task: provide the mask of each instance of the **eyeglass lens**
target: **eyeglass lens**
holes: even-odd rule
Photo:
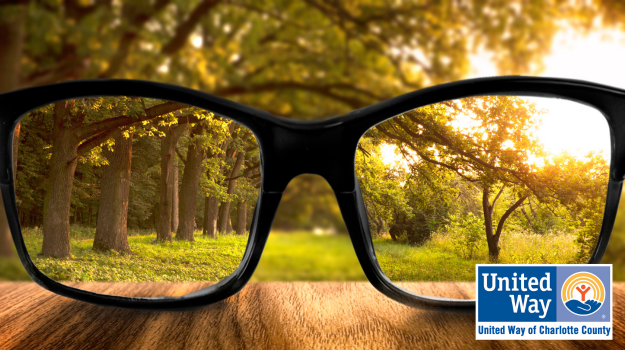
[[[30,257],[38,269],[50,278],[74,287],[106,294],[135,297],[150,296],[174,296],[191,292],[222,280],[234,272],[239,265],[246,247],[250,225],[260,188],[259,149],[254,135],[245,127],[208,111],[175,102],[128,96],[77,99],[58,102],[33,110],[21,119],[17,158],[16,195],[22,232]],[[169,288],[167,284],[151,285],[141,282],[184,282],[195,281],[184,286],[187,290]],[[120,282],[137,283],[133,288],[101,282]]]
[[[356,159],[357,176],[365,202],[375,253],[382,271],[401,287],[419,294],[464,299],[475,298],[475,285],[466,282],[475,281],[475,265],[481,263],[522,264],[562,264],[587,263],[595,247],[604,214],[610,163],[610,133],[606,118],[596,109],[563,99],[513,96],[480,96],[437,103],[409,111],[373,127],[361,138]],[[440,282],[456,283],[454,288]],[[412,283],[417,281],[438,283]]]

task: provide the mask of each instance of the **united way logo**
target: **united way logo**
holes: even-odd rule
[[[604,302],[605,296],[605,288],[601,280],[593,274],[588,272],[577,272],[568,277],[563,284],[561,292],[562,300],[566,308],[575,315],[584,316],[592,315],[600,309]]]
[[[612,266],[597,264],[575,265],[556,264],[546,265],[520,265],[478,264],[476,268],[476,339],[540,339],[544,340],[587,339],[613,339],[613,313]]]

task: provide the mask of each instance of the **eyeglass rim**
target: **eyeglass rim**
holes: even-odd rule
[[[475,312],[475,301],[444,298],[419,295],[398,287],[383,273],[376,259],[363,200],[355,174],[355,156],[358,142],[367,130],[384,121],[410,110],[435,103],[466,97],[490,95],[510,95],[561,98],[588,105],[598,110],[606,117],[611,133],[611,163],[606,204],[601,231],[589,263],[599,263],[607,247],[617,212],[625,171],[625,117],[621,113],[625,108],[625,90],[590,82],[569,79],[515,76],[505,76],[464,80],[435,86],[415,91],[336,117],[314,122],[302,122],[274,116],[267,112],[199,91],[175,85],[141,80],[111,79],[77,80],[18,90],[0,95],[0,141],[0,178],[0,187],[9,225],[19,257],[30,277],[43,288],[63,296],[99,305],[133,309],[170,310],[192,309],[214,303],[238,293],[250,279],[262,254],[282,194],[281,185],[264,183],[266,167],[261,165],[262,184],[252,221],[247,247],[239,267],[228,277],[214,285],[180,297],[162,297],[140,298],[100,294],[71,287],[52,280],[37,269],[27,253],[18,219],[12,168],[12,134],[21,117],[33,109],[68,99],[101,96],[138,96],[178,102],[209,110],[249,128],[257,138],[262,158],[272,156],[263,152],[267,128],[323,130],[342,127],[354,147],[343,151],[352,156],[351,174],[345,173],[338,190],[334,188],[338,203],[359,261],[370,283],[383,294],[403,304],[416,308],[457,312]]]

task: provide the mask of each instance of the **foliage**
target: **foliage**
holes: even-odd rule
[[[459,218],[453,217],[449,226],[448,232],[449,231],[453,232],[451,239],[452,239],[456,250],[464,259],[472,259],[475,251],[477,250],[479,243],[483,238],[483,222],[471,213],[469,213],[463,217]]]
[[[463,219],[456,223],[460,248],[468,259],[472,254],[479,231],[485,236],[491,256],[494,260],[498,258],[502,233],[515,227],[542,232],[553,229],[563,232],[575,231],[578,235],[579,261],[587,260],[598,236],[605,203],[605,195],[609,165],[604,155],[592,153],[585,156],[574,156],[566,151],[556,155],[546,151],[538,133],[544,117],[551,112],[532,100],[514,96],[482,96],[437,103],[410,111],[384,122],[369,130],[361,140],[357,156],[356,167],[370,220],[380,235],[385,224],[392,238],[396,240],[405,232],[410,236],[411,231],[436,231],[454,215],[481,215],[481,229],[476,220]],[[519,208],[526,218],[525,223],[515,213]],[[394,163],[388,160],[390,148],[394,154]],[[525,211],[524,202],[531,208],[531,215]],[[395,203],[406,203],[403,207]]]
[[[220,281],[232,273],[238,267],[247,243],[247,237],[236,235],[220,235],[215,239],[204,237],[200,232],[196,232],[195,237],[196,242],[179,241],[156,243],[156,235],[151,231],[132,231],[128,239],[133,254],[120,254],[114,251],[96,253],[92,251],[94,230],[72,227],[72,259],[60,259],[38,256],[42,240],[41,230],[25,230],[24,235],[27,248],[32,259],[37,268],[49,277],[56,280],[81,282],[94,281],[126,282],[150,281],[155,282]],[[90,238],[85,238],[84,231],[92,233]]]
[[[141,120],[150,108],[166,104],[165,100],[123,97],[112,97],[90,98],[65,102],[70,108],[66,122],[68,126],[88,127],[120,117],[138,121],[122,129],[122,133],[134,135],[128,217],[128,228],[148,228],[154,226],[156,209],[159,201],[160,157],[160,142],[165,135],[164,131],[168,126],[189,122],[191,130],[197,125],[203,126],[200,133],[187,132],[179,141],[178,153],[181,160],[178,167],[180,180],[184,171],[184,155],[190,143],[201,139],[207,156],[202,165],[202,175],[200,179],[200,191],[203,195],[197,200],[203,205],[203,196],[216,196],[221,202],[243,200],[253,205],[258,195],[258,180],[252,178],[257,172],[259,151],[253,136],[245,142],[241,141],[247,129],[237,126],[229,134],[232,122],[200,109],[188,106],[168,113],[162,114],[151,120]],[[54,113],[54,104],[33,111],[23,119],[18,158],[17,180],[21,185],[16,188],[22,224],[26,226],[38,226],[42,224],[44,194],[50,185],[49,173],[50,153],[54,146],[52,128]],[[70,223],[90,226],[96,223],[100,194],[101,167],[109,164],[101,154],[104,147],[114,151],[115,147],[111,132],[105,131],[95,137],[104,136],[88,153],[79,153],[71,200]],[[235,162],[231,157],[220,157],[225,151],[219,147],[232,137],[228,150],[232,154],[246,152],[246,160],[240,170],[245,175],[237,179],[236,192],[228,194],[226,177]],[[87,139],[78,148],[90,143]],[[204,213],[199,213],[199,223]]]
[[[432,239],[420,247],[414,247],[396,242],[387,236],[373,239],[375,252],[382,271],[394,282],[423,281],[475,281],[475,264],[486,264],[490,263],[485,239],[480,240],[472,259],[466,259],[458,250],[454,235],[450,233],[438,232],[433,235]],[[550,233],[542,235],[520,232],[510,232],[502,237],[500,258],[499,263],[508,264],[533,263],[548,264],[558,264],[575,263],[578,248],[570,244],[575,236]]]
[[[335,2],[313,0],[295,1],[265,1],[136,0],[132,1],[39,1],[26,3],[25,20],[20,22],[24,32],[21,72],[16,72],[18,79],[12,88],[33,86],[80,78],[132,78],[179,84],[228,98],[283,116],[305,119],[323,118],[344,113],[413,90],[462,78],[469,72],[470,56],[480,49],[490,53],[502,74],[535,73],[540,67],[541,56],[549,52],[552,39],[563,20],[575,23],[575,27],[591,27],[596,15],[603,14],[614,27],[619,23],[610,9],[619,7],[609,2],[586,3],[545,0],[514,3],[477,0],[466,1],[460,5],[446,1],[423,4],[413,1],[391,3],[379,0],[362,2],[354,0]],[[340,222],[337,205],[333,205],[330,210],[322,213],[326,221]],[[15,9],[7,5],[0,8],[10,18]],[[302,210],[310,202],[300,199],[290,205],[300,205]],[[96,162],[101,150],[95,147],[91,152]],[[331,194],[323,193],[323,202],[331,202]],[[206,190],[221,195],[218,187]]]
[[[578,244],[570,244],[575,241],[575,235],[570,233],[553,232],[549,232],[542,234],[537,234],[525,231],[521,231],[512,233],[502,237],[501,245],[502,252],[501,263],[514,264],[578,264],[587,262],[578,260],[578,256],[580,249]]]
[[[371,229],[374,234],[380,235],[393,219],[395,213],[405,213],[409,216],[410,209],[403,186],[408,178],[406,172],[402,167],[391,164],[386,164],[382,161],[380,145],[374,145],[374,140],[367,138],[363,138],[360,143],[359,151],[356,157],[356,172],[361,190],[366,206],[370,224],[375,230]]]
[[[223,96],[282,116],[310,119],[340,114],[414,89],[463,77],[468,71],[470,54],[483,47],[492,54],[502,73],[526,73],[540,66],[540,56],[549,51],[550,42],[562,19],[591,28],[600,13],[606,25],[621,26],[618,2],[566,2],[546,0],[514,3],[476,0],[452,5],[448,2],[431,2],[426,7],[412,2],[355,1],[323,2],[312,0],[294,2],[248,1],[198,1],[159,0],[127,2],[96,1],[92,3],[71,1],[29,2],[20,86],[30,86],[77,78],[139,78],[180,84]],[[497,103],[485,107],[478,97],[464,106],[437,106],[423,109],[426,115],[404,114],[406,124],[414,123],[409,117],[426,117],[426,136],[451,135],[449,126],[455,110],[470,110],[480,119],[494,110],[501,111],[498,121],[480,124],[468,138],[454,137],[451,143],[467,152],[463,154],[434,142],[415,143],[422,159],[441,160],[455,170],[423,162],[412,162],[410,169],[387,164],[364,153],[357,155],[358,173],[369,174],[359,179],[375,235],[382,236],[394,225],[416,227],[424,238],[447,224],[452,215],[480,214],[479,190],[491,198],[501,188],[498,207],[493,200],[493,223],[505,222],[505,230],[530,229],[536,232],[576,232],[580,249],[578,259],[583,261],[594,246],[604,199],[600,195],[605,165],[598,160],[551,157],[543,169],[531,166],[527,159],[541,154],[540,148],[527,137],[535,113],[529,105],[515,106],[511,99],[500,98]],[[51,148],[51,125],[43,110],[30,116],[40,122],[22,121],[33,133],[23,135],[19,159],[17,186],[21,222],[29,227],[41,224],[43,194],[50,165],[45,160]],[[129,212],[129,227],[150,228],[154,219],[160,169],[155,161],[163,126],[176,124],[173,113],[155,123],[131,127],[123,131],[136,135]],[[252,172],[258,162],[258,149],[247,152],[242,172],[252,176],[241,178],[234,193],[228,194],[223,183],[235,159],[219,160],[215,155],[227,132],[226,122],[212,116],[202,122],[208,131],[201,136],[188,134],[180,140],[179,151],[183,155],[192,141],[204,138],[208,157],[203,164],[198,209],[204,206],[202,195],[212,195],[223,201],[255,201],[258,183]],[[101,167],[107,163],[101,155],[103,147],[114,147],[109,138],[81,155],[75,176],[69,221],[89,226],[96,221]],[[275,222],[296,227],[311,218],[324,224],[341,224],[340,213],[331,192],[318,188],[321,182],[293,181],[293,189],[310,188],[330,210],[319,209],[308,199],[295,195],[284,196],[281,212],[302,213],[290,219],[279,219]],[[128,99],[127,110],[113,98],[88,99],[82,107],[90,112],[84,122],[89,124],[120,113],[135,117],[145,108],[138,99]],[[362,149],[373,154],[389,141],[385,135],[374,135],[373,139],[363,138]],[[525,210],[532,199],[538,209],[527,214],[525,222],[517,211],[505,221],[506,207],[512,208],[518,200]],[[504,172],[474,166],[478,160],[521,173],[517,179]],[[502,147],[508,139],[530,154],[514,153]],[[563,173],[587,174],[596,171],[598,175],[589,181],[583,175],[572,179]],[[414,158],[415,148],[395,150],[406,158]],[[422,243],[423,239],[409,239],[408,229],[403,228],[407,242]],[[246,150],[238,134],[236,152]],[[530,112],[511,117],[512,113],[524,108]],[[508,129],[505,125],[511,120],[519,123]],[[178,172],[184,174],[184,162],[179,163]],[[461,177],[474,179],[467,185]],[[479,155],[474,160],[466,154]]]
[[[220,279],[237,267],[246,244],[247,237],[234,235],[220,235],[217,240],[204,239],[200,234],[195,234],[196,242],[153,243],[155,236],[152,231],[140,230],[130,231],[129,241],[134,251],[138,250],[142,254],[126,256],[113,253],[94,253],[90,251],[93,230],[72,225],[72,239],[74,258],[67,260],[58,260],[31,255],[39,266],[55,277],[67,277],[77,281],[214,281]],[[326,236],[316,236],[304,231],[289,232],[272,232],[258,267],[252,279],[256,281],[359,281],[365,279],[348,237],[344,235]],[[489,263],[486,249],[477,250],[472,260],[465,259],[457,251],[451,234],[435,233],[430,241],[419,247],[394,242],[387,236],[374,239],[375,252],[384,273],[393,281],[474,281],[475,263]],[[575,261],[577,249],[568,244],[575,236],[549,233],[543,235],[524,232],[512,232],[502,237],[501,263],[515,264],[520,263],[571,263]],[[34,254],[36,245],[41,244],[41,229],[25,229],[27,248]],[[0,270],[1,278],[25,280],[27,276],[17,260],[12,260],[18,272]],[[483,249],[486,243],[482,240],[478,245]]]
[[[477,47],[492,51],[502,73],[524,73],[544,54],[549,52],[552,38],[558,28],[556,19],[583,13],[587,19],[595,13],[592,7],[574,5],[551,7],[552,0],[520,2],[515,6],[496,1],[469,1],[460,6],[442,2],[429,3],[426,7],[416,2],[387,3],[383,1],[347,1],[332,3],[315,1],[204,1],[162,0],[151,2],[141,0],[129,2],[96,2],[92,4],[77,2],[33,2],[29,4],[23,69],[23,85],[33,85],[79,77],[88,78],[109,77],[148,79],[181,84],[243,101],[254,106],[301,118],[326,116],[344,112],[347,104],[353,108],[418,87],[459,79],[468,72],[470,55]]]

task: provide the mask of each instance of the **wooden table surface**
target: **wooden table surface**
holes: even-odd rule
[[[562,349],[625,348],[624,318],[625,283],[614,283],[614,341],[475,341],[475,314],[456,314],[418,310],[406,307],[384,296],[367,283],[305,282],[250,283],[239,294],[219,303],[193,311],[173,312],[134,311],[100,307],[57,296],[30,282],[17,283],[0,283],[0,349],[259,349],[409,349],[436,348],[451,349],[484,348],[490,349],[521,348]],[[168,291],[189,289],[189,284],[167,284]],[[129,284],[101,284],[101,289],[128,288]]]

